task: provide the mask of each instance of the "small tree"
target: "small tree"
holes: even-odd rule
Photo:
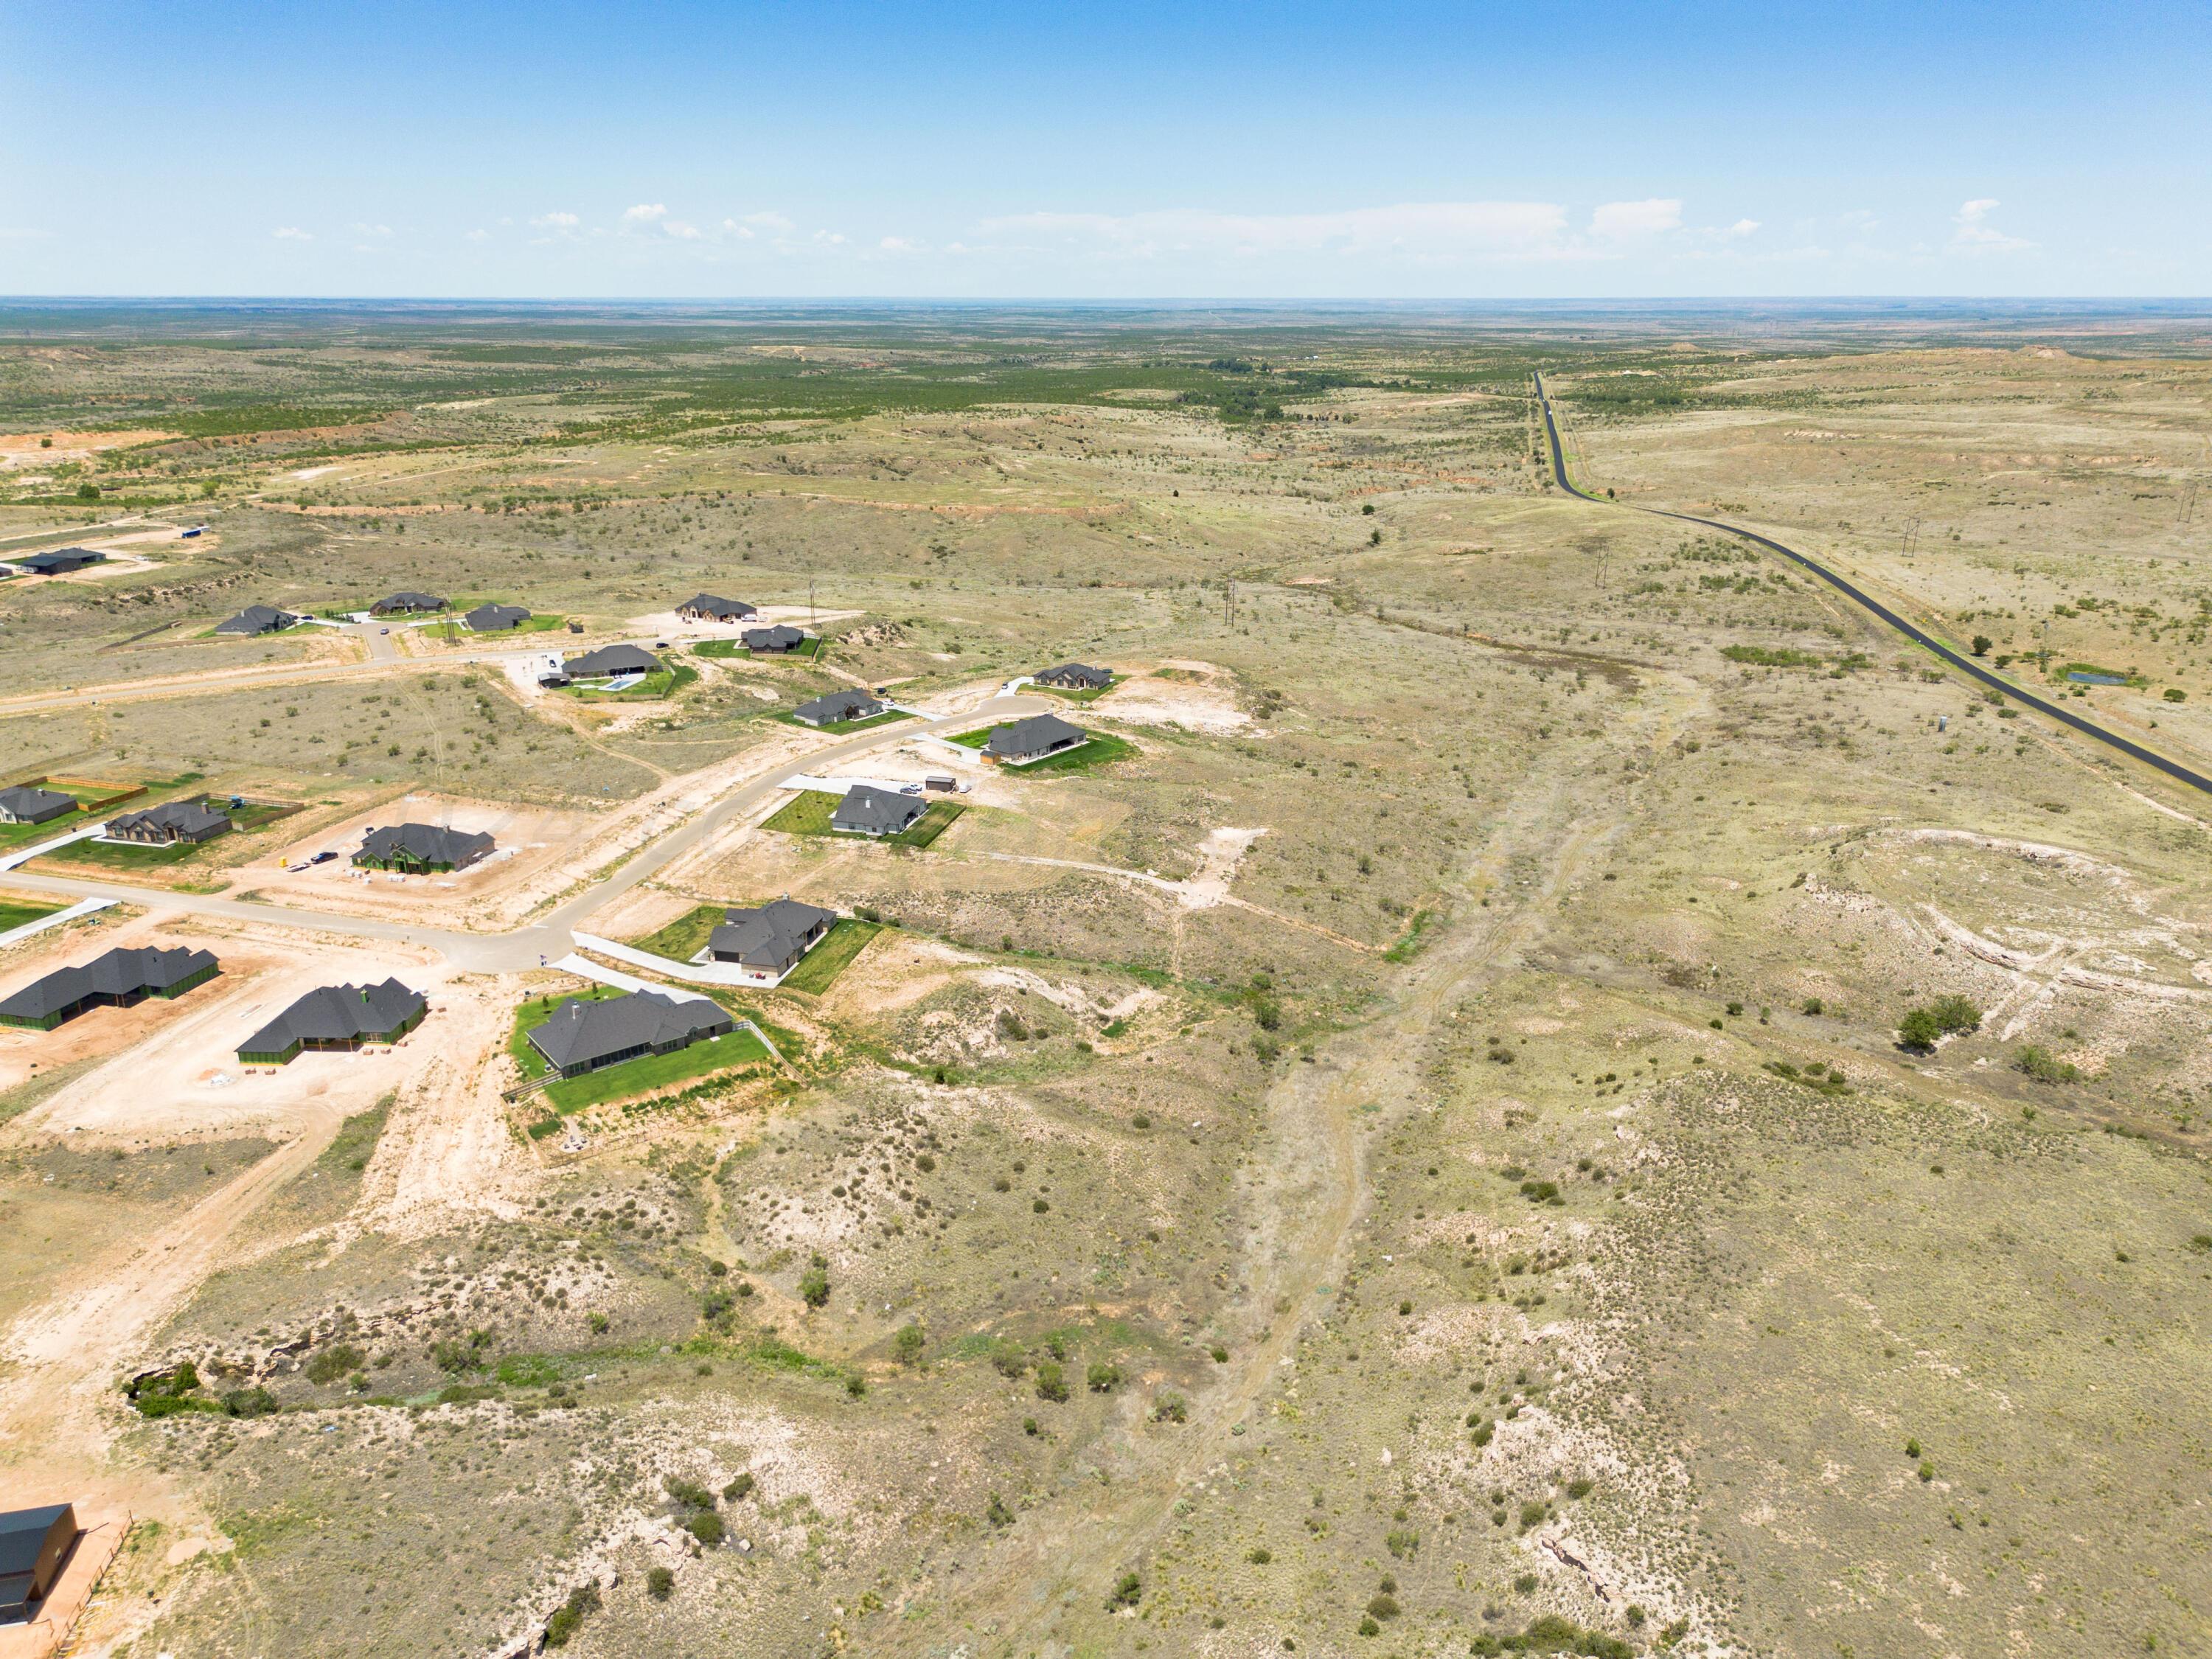
[[[1054,1361],[1043,1361],[1037,1365],[1036,1388],[1038,1397],[1056,1403],[1063,1403],[1068,1399],[1069,1392],[1060,1364]]]
[[[817,1309],[825,1305],[830,1295],[830,1284],[826,1257],[816,1252],[800,1279],[799,1287],[800,1296],[809,1307]]]
[[[1972,637],[1971,650],[1972,655],[1978,657],[1986,656],[1994,643],[1988,635],[1977,635]]]
[[[656,1565],[647,1570],[646,1583],[648,1594],[656,1601],[667,1601],[672,1594],[675,1580],[673,1571],[664,1565]]]
[[[897,1332],[893,1340],[894,1352],[900,1364],[910,1365],[915,1364],[921,1358],[926,1340],[924,1333],[917,1323],[908,1322]]]

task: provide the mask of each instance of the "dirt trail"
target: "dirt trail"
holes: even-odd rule
[[[48,1501],[57,1470],[66,1470],[81,1504],[125,1508],[174,1523],[189,1516],[186,1501],[148,1471],[113,1466],[106,1455],[110,1431],[102,1414],[119,1409],[110,1389],[120,1371],[136,1358],[144,1340],[225,1260],[224,1243],[240,1224],[317,1158],[335,1137],[344,1112],[341,1103],[318,1101],[301,1106],[295,1136],[153,1237],[88,1264],[52,1298],[21,1318],[9,1334],[5,1357],[11,1372],[0,1386],[0,1508]]]
[[[1144,1563],[1174,1522],[1173,1506],[1188,1484],[1252,1443],[1231,1437],[1274,1388],[1308,1320],[1326,1311],[1320,1289],[1341,1275],[1368,1190],[1359,1109],[1381,1103],[1388,1114],[1426,1092],[1418,1073],[1431,1036],[1470,994],[1515,968],[1545,931],[1560,894],[1589,853],[1625,820],[1625,805],[1588,799],[1591,770],[1555,763],[1525,788],[1465,884],[1481,890],[1516,854],[1540,858],[1545,874],[1516,907],[1468,910],[1442,931],[1381,1017],[1326,1045],[1314,1065],[1291,1065],[1269,1093],[1272,1143],[1255,1162],[1267,1183],[1253,1194],[1241,1294],[1223,1317],[1243,1334],[1239,1358],[1219,1382],[1193,1400],[1189,1425],[1169,1434],[1134,1435],[1116,1449],[1133,1468],[1117,1468],[1112,1486],[1076,1507],[1059,1504],[1036,1512],[913,1647],[929,1648],[974,1619],[996,1618],[994,1650],[1034,1651],[1054,1638],[1061,1608],[1097,1609],[1120,1574]]]

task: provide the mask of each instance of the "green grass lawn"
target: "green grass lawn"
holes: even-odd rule
[[[63,906],[17,901],[0,898],[0,933],[57,913]]]
[[[834,792],[809,790],[800,792],[763,823],[763,828],[789,834],[827,836],[841,833],[833,830],[831,820],[842,797]],[[966,809],[961,803],[941,800],[931,804],[920,819],[900,834],[883,838],[884,844],[921,848],[931,845]]]
[[[791,711],[783,711],[774,717],[784,723],[808,730],[841,735],[912,718],[906,711],[892,709],[863,720],[830,722],[817,726],[798,720]]]
[[[689,963],[707,944],[714,928],[722,923],[726,906],[707,902],[649,934],[627,942],[634,948],[678,962]]]
[[[1025,689],[1053,696],[1071,702],[1084,704],[1093,702],[1127,681],[1127,676],[1115,674],[1107,686],[1093,690],[1057,687],[1032,682]]]
[[[957,821],[967,809],[962,803],[947,800],[939,800],[931,804],[922,817],[905,830],[890,839],[892,844],[907,846],[919,849],[928,847]]]
[[[699,642],[691,647],[694,654],[712,659],[750,659],[751,653],[737,641],[726,639],[713,639]]]
[[[88,821],[88,815],[80,809],[73,811],[40,824],[0,823],[0,851],[7,851],[80,828]]]
[[[728,1068],[767,1058],[766,1050],[750,1032],[741,1030],[714,1039],[704,1039],[668,1054],[645,1056],[548,1085],[541,1093],[559,1113],[570,1114],[607,1101],[655,1091],[674,1085],[689,1083]]]
[[[1002,765],[1002,770],[1010,775],[1051,772],[1078,772],[1125,759],[1137,752],[1135,745],[1120,738],[1093,733],[1086,742],[1033,763]],[[980,750],[989,738],[992,728],[953,736],[948,740],[963,746]]]
[[[41,857],[36,863],[62,862],[122,869],[159,867],[178,864],[188,859],[209,843],[180,842],[164,846],[151,846],[88,840],[75,842]]]
[[[805,790],[798,793],[764,823],[763,827],[787,834],[823,836],[831,835],[830,820],[842,796],[830,791]]]
[[[819,995],[827,990],[837,977],[877,934],[883,931],[882,924],[848,917],[836,921],[825,936],[781,982],[780,988]]]
[[[583,701],[647,701],[662,699],[698,678],[697,670],[680,665],[672,669],[665,667],[647,674],[636,685],[622,691],[600,690],[580,686],[569,688],[569,695]]]

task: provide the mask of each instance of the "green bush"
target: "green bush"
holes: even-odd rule
[[[817,1252],[801,1276],[799,1285],[799,1294],[809,1307],[818,1309],[825,1305],[830,1295],[830,1282],[826,1258]]]
[[[603,1604],[597,1583],[593,1582],[576,1588],[548,1621],[544,1634],[545,1645],[555,1647],[564,1646],[570,1640],[587,1613],[598,1611]]]
[[[646,1577],[646,1584],[648,1595],[654,1600],[664,1601],[670,1599],[674,1588],[675,1578],[672,1570],[664,1565],[656,1565],[648,1569]]]
[[[2029,1044],[2020,1048],[2014,1054],[2014,1064],[2017,1069],[2035,1080],[2048,1084],[2069,1083],[2079,1080],[2083,1074],[2077,1066],[2061,1060],[2039,1045]]]
[[[325,1346],[311,1358],[306,1368],[306,1374],[310,1381],[319,1385],[328,1384],[342,1376],[363,1369],[367,1358],[359,1348],[349,1343],[339,1342]]]
[[[899,1329],[893,1338],[894,1354],[900,1364],[910,1365],[915,1364],[921,1358],[926,1341],[925,1334],[917,1323],[909,1322]]]
[[[1982,1011],[1964,996],[1948,995],[1907,1012],[1898,1029],[1900,1047],[1923,1052],[1932,1049],[1942,1036],[1978,1030],[1982,1020]]]
[[[986,1514],[987,1522],[993,1527],[1002,1528],[1012,1526],[1015,1517],[999,1494],[994,1492],[989,1496]]]
[[[679,1524],[703,1546],[711,1547],[720,1544],[727,1534],[723,1518],[711,1508],[695,1511],[684,1516]]]
[[[1184,1398],[1178,1393],[1164,1392],[1157,1396],[1152,1415],[1153,1420],[1181,1424],[1187,1421],[1188,1409]]]
[[[1269,1565],[1273,1559],[1272,1552],[1264,1547],[1255,1547],[1248,1552],[1246,1559],[1249,1564],[1258,1565]]]
[[[750,1495],[756,1487],[756,1478],[749,1472],[743,1472],[733,1477],[723,1488],[722,1496],[726,1501],[738,1501]]]
[[[1118,1386],[1122,1377],[1119,1366],[1109,1362],[1101,1361],[1091,1363],[1087,1371],[1087,1382],[1091,1392],[1103,1394],[1113,1392]]]
[[[1378,1620],[1386,1620],[1398,1617],[1402,1610],[1395,1596],[1387,1592],[1379,1592],[1366,1603],[1365,1612],[1370,1617]]]
[[[711,1510],[714,1504],[714,1496],[707,1488],[696,1482],[672,1476],[664,1479],[664,1487],[669,1497],[678,1505],[692,1510]]]
[[[1043,1361],[1037,1365],[1036,1389],[1038,1397],[1056,1403],[1063,1403],[1070,1397],[1061,1365],[1054,1361]]]
[[[264,1387],[257,1386],[250,1389],[229,1391],[223,1395],[222,1401],[225,1413],[234,1418],[251,1419],[275,1413],[280,1408],[276,1397]]]
[[[1141,1583],[1139,1575],[1133,1571],[1124,1574],[1118,1581],[1107,1602],[1109,1610],[1136,1606],[1141,1597]]]

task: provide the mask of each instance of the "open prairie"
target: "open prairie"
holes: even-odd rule
[[[137,1517],[74,1650],[121,1655],[1963,1655],[2211,1654],[2212,793],[2212,321],[2177,308],[1576,312],[315,307],[259,310],[0,307],[0,560],[76,544],[113,552],[100,577],[0,580],[0,782],[76,791],[63,845],[0,872],[11,917],[94,897],[115,902],[0,945],[0,997],[119,945],[207,949],[224,971],[177,997],[0,1030],[0,1507],[70,1498]],[[428,1000],[398,1042],[248,1063],[239,1045],[305,991],[392,977]],[[726,1022],[715,1036],[550,1076],[547,1032],[640,988]],[[801,952],[761,970],[724,915],[789,899],[830,913]],[[190,799],[237,827],[179,848],[90,834],[120,811]],[[408,872],[356,867],[369,829],[436,830]],[[907,808],[880,836],[839,824],[830,798],[871,784]],[[1731,526],[1773,538],[1867,592],[1939,651]],[[249,638],[214,630],[250,604],[322,619]],[[489,601],[526,610],[530,629],[477,634],[451,619]],[[1033,759],[1006,744],[1045,714],[1079,729]],[[848,690],[872,711],[817,728],[793,711]],[[602,647],[649,657],[624,674],[562,670]],[[421,625],[371,607],[410,591],[447,602]],[[1069,661],[1110,672],[1105,689],[1030,682]],[[738,621],[678,614],[696,597],[757,608]],[[52,837],[0,824],[0,858]]]

